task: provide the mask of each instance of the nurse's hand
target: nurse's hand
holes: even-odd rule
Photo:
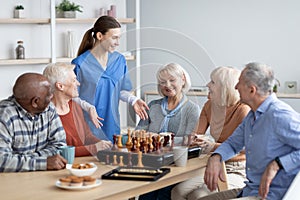
[[[94,106],[90,108],[89,111],[90,118],[95,126],[97,128],[99,128],[104,125],[102,123],[101,121],[105,120],[104,119],[98,116],[98,114]]]
[[[148,119],[148,115],[146,110],[150,110],[149,109],[148,105],[142,100],[140,99],[139,98],[133,106],[134,109],[137,115],[143,120]]]

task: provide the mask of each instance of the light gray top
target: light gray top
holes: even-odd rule
[[[183,140],[183,136],[190,134],[194,129],[198,121],[200,113],[200,109],[199,106],[189,100],[180,108],[178,113],[170,119],[168,126],[168,132],[175,133],[174,144],[181,144]],[[141,120],[136,128],[138,130],[142,129],[150,132],[159,133],[162,123],[164,120],[164,116],[162,112],[161,104],[164,98],[156,100],[151,101],[148,105],[150,109],[148,113],[149,118],[146,120]],[[171,111],[166,111],[169,112]]]

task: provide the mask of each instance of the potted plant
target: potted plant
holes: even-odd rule
[[[82,6],[74,3],[75,2],[71,2],[68,0],[63,0],[57,7],[56,5],[56,10],[61,13],[63,13],[63,17],[66,18],[76,18],[76,11],[81,12],[82,12],[81,7],[82,9]]]
[[[14,14],[14,18],[25,18],[25,16],[24,7],[21,5],[17,5],[16,7],[15,5]]]

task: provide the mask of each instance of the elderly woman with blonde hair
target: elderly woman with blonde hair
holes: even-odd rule
[[[85,105],[78,99],[78,91],[77,87],[81,84],[77,80],[74,71],[74,65],[63,63],[49,64],[44,70],[43,75],[48,78],[53,90],[53,96],[52,101],[61,120],[66,133],[66,140],[68,145],[75,146],[75,156],[87,156],[91,155],[96,156],[98,151],[112,147],[112,143],[108,140],[101,140],[94,136],[84,118],[82,107],[80,107]],[[76,102],[73,100],[77,98]]]
[[[207,85],[209,89],[208,100],[202,109],[198,123],[193,134],[195,136],[194,143],[202,147],[204,153],[208,153],[215,150],[218,146],[228,138],[242,121],[248,113],[250,109],[247,105],[240,102],[239,92],[234,88],[237,83],[241,72],[237,69],[230,67],[218,67],[211,72],[210,81]],[[211,193],[204,183],[203,176],[199,176],[179,184],[173,189],[171,197],[173,200],[192,199],[196,199],[200,197],[205,196]],[[245,152],[241,152],[226,163],[226,167],[228,178],[229,188],[239,188],[243,186],[246,179],[245,174]],[[214,139],[210,141],[207,137],[203,137],[209,127],[210,129],[210,136]]]

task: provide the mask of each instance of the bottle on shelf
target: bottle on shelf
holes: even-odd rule
[[[25,59],[25,49],[23,45],[23,41],[19,40],[21,41],[17,41],[18,46],[16,48],[16,59]]]
[[[75,43],[74,35],[74,31],[68,31],[67,34],[67,57],[71,58],[75,58],[76,54],[75,53],[75,48],[74,48],[75,46],[74,41]]]

